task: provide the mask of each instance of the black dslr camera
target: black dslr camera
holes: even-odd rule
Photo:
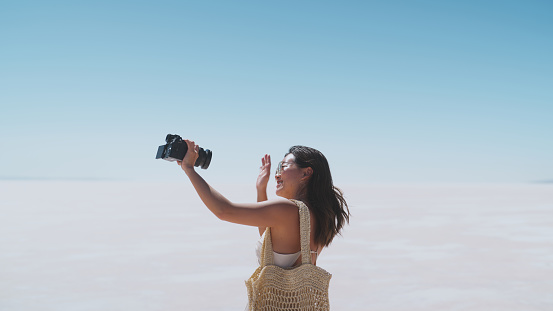
[[[187,144],[182,139],[179,135],[168,134],[166,137],[166,145],[159,146],[157,152],[156,159],[163,159],[169,161],[182,161],[187,151]],[[210,164],[212,156],[212,152],[208,149],[204,150],[201,146],[199,149],[199,156],[194,165],[203,169],[207,169]]]

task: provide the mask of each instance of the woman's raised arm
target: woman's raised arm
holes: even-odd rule
[[[199,147],[192,141],[188,140],[184,140],[187,144],[188,150],[183,160],[177,162],[187,175],[202,201],[215,216],[222,220],[235,223],[263,228],[270,227],[282,227],[288,224],[290,217],[297,216],[297,208],[295,204],[285,199],[272,201],[264,201],[256,203],[245,203],[239,204],[231,202],[208,184],[194,169],[194,164],[198,156]]]
[[[270,155],[265,154],[265,155],[261,160],[262,164],[260,170],[256,183],[257,197],[257,202],[262,202],[268,200],[267,191],[267,187],[271,174],[271,160]],[[266,227],[258,227],[260,236],[264,233]]]

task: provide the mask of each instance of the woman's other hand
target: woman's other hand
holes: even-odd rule
[[[261,159],[262,163],[256,184],[257,194],[257,202],[263,202],[268,200],[267,191],[267,187],[271,172],[271,162],[270,155],[265,154],[265,156]],[[261,237],[266,228],[265,226],[259,226],[259,233]]]
[[[194,143],[196,142],[188,140],[185,139],[184,141],[187,145],[187,151],[182,161],[177,161],[178,165],[186,172],[192,170],[193,172],[194,168],[194,165],[199,156],[199,146]]]
[[[256,188],[259,190],[266,190],[270,177],[271,163],[270,155],[266,155],[261,159],[262,163],[262,164],[260,168],[260,172],[258,176],[256,184]]]
[[[266,194],[268,182],[270,178],[271,172],[271,162],[270,155],[266,155],[261,159],[262,163],[259,174],[257,178],[256,187],[258,195],[258,202],[267,200],[267,192]]]

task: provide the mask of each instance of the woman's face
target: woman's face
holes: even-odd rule
[[[300,182],[304,174],[304,169],[300,168],[295,162],[295,156],[292,154],[288,154],[283,160],[283,161],[279,163],[275,177],[277,185],[276,186],[276,195],[289,199],[295,199],[300,189]]]

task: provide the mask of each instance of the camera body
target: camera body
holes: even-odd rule
[[[168,134],[166,137],[166,144],[159,146],[156,155],[156,159],[162,159],[173,162],[174,161],[182,161],[186,153],[188,148],[186,143],[182,139],[179,135]],[[201,146],[199,149],[199,156],[194,165],[203,169],[207,169],[210,164],[212,156],[212,152],[208,149],[204,150]]]

